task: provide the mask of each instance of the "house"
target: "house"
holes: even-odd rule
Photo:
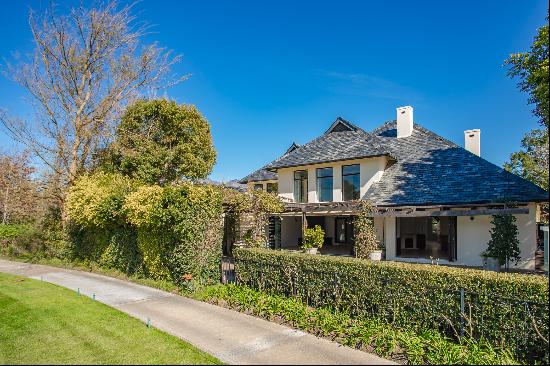
[[[480,156],[480,130],[466,130],[464,148],[413,122],[413,107],[398,107],[396,120],[387,122],[369,132],[341,118],[337,118],[324,134],[301,146],[294,144],[280,157],[239,181],[252,189],[262,189],[275,192],[286,202],[286,211],[278,218],[273,218],[270,228],[270,245],[277,248],[297,248],[301,242],[303,226],[321,225],[325,231],[325,245],[332,253],[353,254],[353,229],[354,199],[370,200],[376,209],[373,215],[378,238],[385,248],[386,260],[428,262],[438,258],[439,263],[472,266],[482,266],[480,253],[484,251],[490,238],[491,214],[510,213],[516,215],[520,242],[521,260],[516,267],[524,269],[534,269],[539,203],[548,201],[548,192],[525,180],[487,161]]]

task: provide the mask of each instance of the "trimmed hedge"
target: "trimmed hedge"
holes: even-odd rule
[[[297,299],[269,294],[243,286],[235,285],[217,285],[203,288],[194,294],[195,298],[276,322],[285,324],[354,348],[379,355],[399,363],[436,365],[440,364],[493,365],[509,365],[518,363],[509,350],[492,347],[487,341],[476,341],[465,338],[460,342],[456,342],[443,336],[434,330],[417,333],[408,329],[399,329],[377,319],[353,318],[346,313],[324,308],[312,308]]]
[[[396,326],[410,328],[417,331],[436,330],[447,336],[458,338],[463,335],[475,339],[485,338],[496,346],[513,349],[519,358],[531,360],[548,360],[548,341],[549,301],[549,286],[547,278],[542,277],[420,264],[393,262],[375,262],[353,258],[320,256],[264,249],[236,249],[235,253],[237,282],[269,293],[297,297],[313,307],[327,307],[346,312],[353,316],[381,319]],[[461,313],[461,289],[464,290],[464,314]]]

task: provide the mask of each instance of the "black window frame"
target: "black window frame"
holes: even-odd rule
[[[342,175],[342,201],[348,201],[360,199],[361,196],[360,189],[361,191],[360,164],[349,164],[347,165],[342,165],[341,171]],[[346,194],[344,180],[345,182],[345,177],[349,177],[350,176],[357,176],[358,178],[358,188],[357,190],[358,194],[356,198],[352,197],[351,199],[346,199],[345,194],[345,192]],[[344,169],[347,167],[354,167],[352,166],[357,166],[357,173],[347,174],[344,173]]]
[[[334,200],[334,192],[333,194],[334,186],[334,171],[333,167],[323,167],[316,169],[316,180],[317,202],[333,202]],[[320,183],[326,181],[330,182],[330,200],[325,200],[321,199],[321,191]],[[321,175],[320,177],[320,172],[326,171],[330,170],[330,175]]]
[[[307,203],[308,201],[308,184],[309,186],[308,177],[308,171],[306,170],[297,170],[293,172],[293,197],[295,202],[298,203]],[[296,184],[297,180],[301,182],[305,181],[305,192],[300,192],[302,197],[303,197],[303,200],[301,200],[297,199]],[[296,177],[297,173],[305,173],[305,175],[303,175],[299,178]],[[300,184],[300,189],[302,189],[302,184]]]
[[[278,193],[278,183],[276,182],[269,182],[267,183],[266,184],[266,192],[271,193]],[[271,190],[270,187],[273,187],[274,185],[274,190]]]

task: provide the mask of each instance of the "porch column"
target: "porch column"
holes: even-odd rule
[[[304,211],[302,211],[302,242],[304,241],[305,235],[305,231],[307,227],[307,223],[306,212]]]

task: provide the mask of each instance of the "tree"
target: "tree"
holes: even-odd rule
[[[29,221],[34,215],[40,207],[38,203],[38,184],[32,179],[32,175],[35,171],[29,162],[28,154],[23,153],[14,155],[0,155],[0,222],[4,224]]]
[[[509,67],[508,74],[511,77],[520,79],[518,86],[522,91],[529,93],[529,103],[534,104],[536,108],[532,111],[539,119],[540,124],[548,129],[549,125],[549,57],[548,49],[549,37],[548,14],[545,25],[540,27],[529,52],[513,54],[504,62]]]
[[[508,74],[511,78],[519,78],[518,86],[520,90],[529,93],[528,103],[536,105],[532,113],[538,117],[542,128],[533,130],[526,134],[522,140],[522,150],[511,154],[510,161],[504,164],[504,168],[532,182],[545,190],[549,190],[549,138],[548,134],[549,122],[549,56],[548,52],[549,38],[548,24],[544,26],[540,27],[529,52],[513,54],[504,62],[509,67]],[[548,206],[546,203],[543,207],[543,220],[548,221]],[[548,19],[547,15],[546,22],[548,23]]]
[[[516,217],[512,215],[508,214],[506,215],[493,215],[491,223],[494,227],[490,230],[491,238],[488,244],[488,248],[485,253],[489,257],[497,258],[501,266],[505,265],[508,270],[510,260],[515,261],[516,265],[521,258],[520,253],[518,235],[518,229],[516,223]]]
[[[36,117],[30,120],[23,120],[8,116],[5,112],[0,115],[0,120],[14,139],[24,144],[44,162],[54,173],[61,189],[72,184],[78,174],[86,169],[94,152],[110,138],[111,132],[126,104],[145,92],[168,86],[181,80],[166,76],[169,69],[180,57],[171,57],[171,52],[159,47],[155,44],[143,45],[140,41],[149,28],[146,24],[135,24],[135,17],[131,15],[131,6],[119,7],[115,1],[89,9],[81,6],[70,11],[68,15],[58,15],[52,5],[47,12],[38,15],[31,11],[29,19],[35,48],[31,57],[17,65],[8,64],[4,73],[23,87],[30,94]]]
[[[114,142],[110,145],[102,158],[104,167],[137,179],[145,183],[163,185],[186,178],[191,179],[206,178],[211,171],[216,159],[216,155],[211,136],[209,123],[194,106],[186,105],[179,105],[173,101],[169,101],[165,99],[139,100],[128,107],[116,131]]]
[[[526,134],[522,140],[522,146],[523,150],[512,154],[509,162],[505,163],[504,168],[532,182],[546,190],[549,190],[549,149],[548,151],[549,142],[548,129],[536,129]]]

